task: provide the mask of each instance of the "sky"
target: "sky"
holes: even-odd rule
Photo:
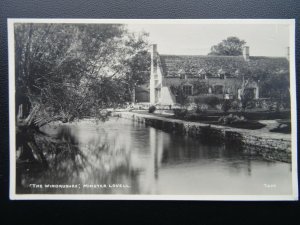
[[[215,45],[230,36],[235,36],[247,42],[246,45],[250,47],[250,56],[274,56],[285,57],[287,53],[287,48],[289,45],[289,24],[128,24],[128,29],[137,33],[144,31],[149,33],[149,42],[153,44],[157,44],[158,52],[161,54],[195,55],[205,55],[209,53],[211,46]]]

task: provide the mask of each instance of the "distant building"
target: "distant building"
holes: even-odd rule
[[[243,55],[239,56],[223,56],[201,55],[160,55],[157,51],[157,44],[151,45],[151,66],[150,89],[150,103],[155,104],[172,105],[176,103],[176,92],[173,90],[179,87],[188,97],[191,102],[197,97],[215,96],[224,99],[240,99],[242,87],[244,87],[244,91],[252,92],[253,98],[257,99],[260,97],[259,80],[252,79],[252,75],[247,74],[247,71],[251,70],[253,71],[266,68],[270,71],[275,73],[279,71],[289,71],[289,65],[288,59],[284,57],[260,57],[250,56],[249,47],[244,47]]]

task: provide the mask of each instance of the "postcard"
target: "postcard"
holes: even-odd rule
[[[10,141],[10,198],[14,200],[41,199],[120,200],[298,200],[295,46],[295,20],[290,19],[84,19],[8,19]]]

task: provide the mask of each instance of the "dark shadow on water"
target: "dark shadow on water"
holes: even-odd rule
[[[130,177],[130,183],[135,183],[134,188],[130,189],[131,192],[138,192],[138,186],[135,180],[137,176],[138,171],[131,168],[128,156],[121,148],[119,151],[111,151],[109,143],[102,143],[101,138],[94,140],[85,146],[81,146],[78,137],[77,130],[67,125],[59,126],[55,136],[51,137],[40,134],[35,134],[34,137],[37,145],[42,151],[48,164],[48,168],[44,169],[35,161],[33,156],[21,154],[17,160],[16,173],[16,191],[18,194],[23,193],[65,193],[66,189],[51,189],[29,188],[33,184],[52,184],[54,185],[59,184],[78,185],[82,188],[83,184],[115,184],[121,181],[128,183],[128,177]],[[93,193],[101,193],[110,192],[110,190],[104,189],[95,190],[95,189],[85,191]],[[83,193],[82,189],[68,189],[66,193]],[[23,144],[28,140],[22,140]],[[23,161],[26,157],[26,163]]]

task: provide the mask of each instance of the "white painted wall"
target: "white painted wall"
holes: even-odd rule
[[[162,81],[163,75],[162,68],[161,68],[159,56],[157,50],[157,45],[155,44],[154,43],[151,47],[151,68],[150,87],[150,102],[151,104],[160,103],[162,103],[158,101],[160,100],[155,98],[156,94],[155,93],[155,89],[162,85]],[[160,96],[162,97],[162,93]]]
[[[150,83],[150,102],[151,104],[155,104],[155,83],[154,78],[157,73],[157,67],[154,66],[154,61],[155,61],[157,57],[156,58],[157,52],[156,54],[157,49],[157,45],[153,44],[150,48],[151,58],[151,66]]]
[[[170,87],[162,87],[161,92],[161,104],[166,105],[171,105],[176,103],[175,97],[171,92],[169,88]]]

